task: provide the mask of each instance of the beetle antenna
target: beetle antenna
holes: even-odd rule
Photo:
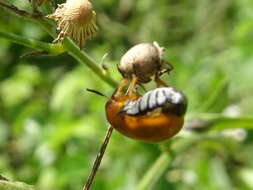
[[[106,98],[109,99],[109,97],[108,97],[104,94],[96,90],[87,88],[86,90],[89,92],[94,93],[98,95]]]

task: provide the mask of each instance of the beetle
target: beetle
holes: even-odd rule
[[[149,91],[142,95],[138,94],[132,90],[134,83],[131,83],[129,88],[131,89],[125,94],[121,94],[122,84],[121,83],[121,88],[118,88],[110,100],[106,104],[106,115],[107,119],[112,126],[118,131],[124,135],[131,138],[140,140],[148,142],[159,142],[170,138],[179,132],[183,125],[184,121],[184,115],[186,111],[187,107],[187,100],[184,94],[172,87],[162,87]]]
[[[173,66],[168,62],[164,60],[163,61],[164,48],[159,46],[160,45],[156,42],[152,42],[154,43],[141,43],[136,45],[131,48],[122,56],[120,61],[117,65],[118,70],[122,75],[122,76],[130,81],[134,80],[134,77],[137,77],[139,83],[146,83],[150,82],[152,77],[155,76],[155,82],[156,82],[158,86],[166,86],[166,84],[159,78],[162,74],[166,73],[170,73],[173,69]]]

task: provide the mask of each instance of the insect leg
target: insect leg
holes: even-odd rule
[[[170,86],[167,84],[159,78],[159,77],[156,73],[155,80],[155,81],[157,85],[157,87],[161,87],[162,86],[166,87]]]
[[[124,87],[125,87],[129,80],[128,78],[124,78],[120,81],[119,85],[114,94],[114,97],[117,97],[122,95],[122,93],[121,93]]]
[[[138,76],[137,78],[134,74],[131,80],[130,84],[127,90],[127,93],[125,94],[129,94],[131,96],[132,95],[137,83],[138,79]]]

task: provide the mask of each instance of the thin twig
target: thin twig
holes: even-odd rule
[[[109,141],[112,133],[113,131],[113,127],[110,125],[107,131],[105,138],[98,154],[97,155],[93,165],[93,167],[85,184],[83,187],[83,190],[89,190],[90,187],[93,181],[97,171],[99,167],[105,151]]]
[[[0,6],[5,7],[5,8],[10,10],[21,16],[29,18],[37,18],[41,17],[41,15],[37,13],[30,13],[26,11],[18,9],[17,7],[13,5],[9,5],[1,1],[0,2]]]

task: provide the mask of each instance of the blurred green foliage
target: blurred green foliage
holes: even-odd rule
[[[152,189],[159,190],[171,189],[190,190],[253,190],[253,136],[252,127],[253,101],[252,97],[253,91],[253,0],[198,0],[194,1],[170,0],[138,0],[101,0],[92,2],[97,13],[100,32],[95,39],[86,43],[85,51],[99,63],[105,53],[109,53],[104,63],[109,69],[110,75],[118,82],[121,77],[116,68],[116,64],[127,49],[136,43],[156,41],[166,48],[165,59],[173,64],[175,70],[169,75],[161,78],[184,92],[189,100],[186,127],[190,128],[203,123],[208,129],[185,130],[168,142],[157,144],[149,144],[130,139],[114,132],[94,183],[91,189],[126,190],[134,190],[150,167],[162,152],[168,152],[169,161],[159,167],[163,169]],[[107,127],[104,110],[105,99],[85,91],[86,88],[96,89],[110,96],[114,90],[87,68],[79,64],[71,57],[66,54],[55,56],[19,57],[33,49],[12,43],[0,37],[0,173],[9,179],[35,185],[38,190],[75,190],[81,188],[92,166],[93,161],[101,143]],[[0,29],[26,37],[51,43],[52,39],[39,25],[16,15],[0,7]],[[5,0],[22,9],[31,10],[28,1]],[[146,84],[147,89],[155,88],[155,84]]]

